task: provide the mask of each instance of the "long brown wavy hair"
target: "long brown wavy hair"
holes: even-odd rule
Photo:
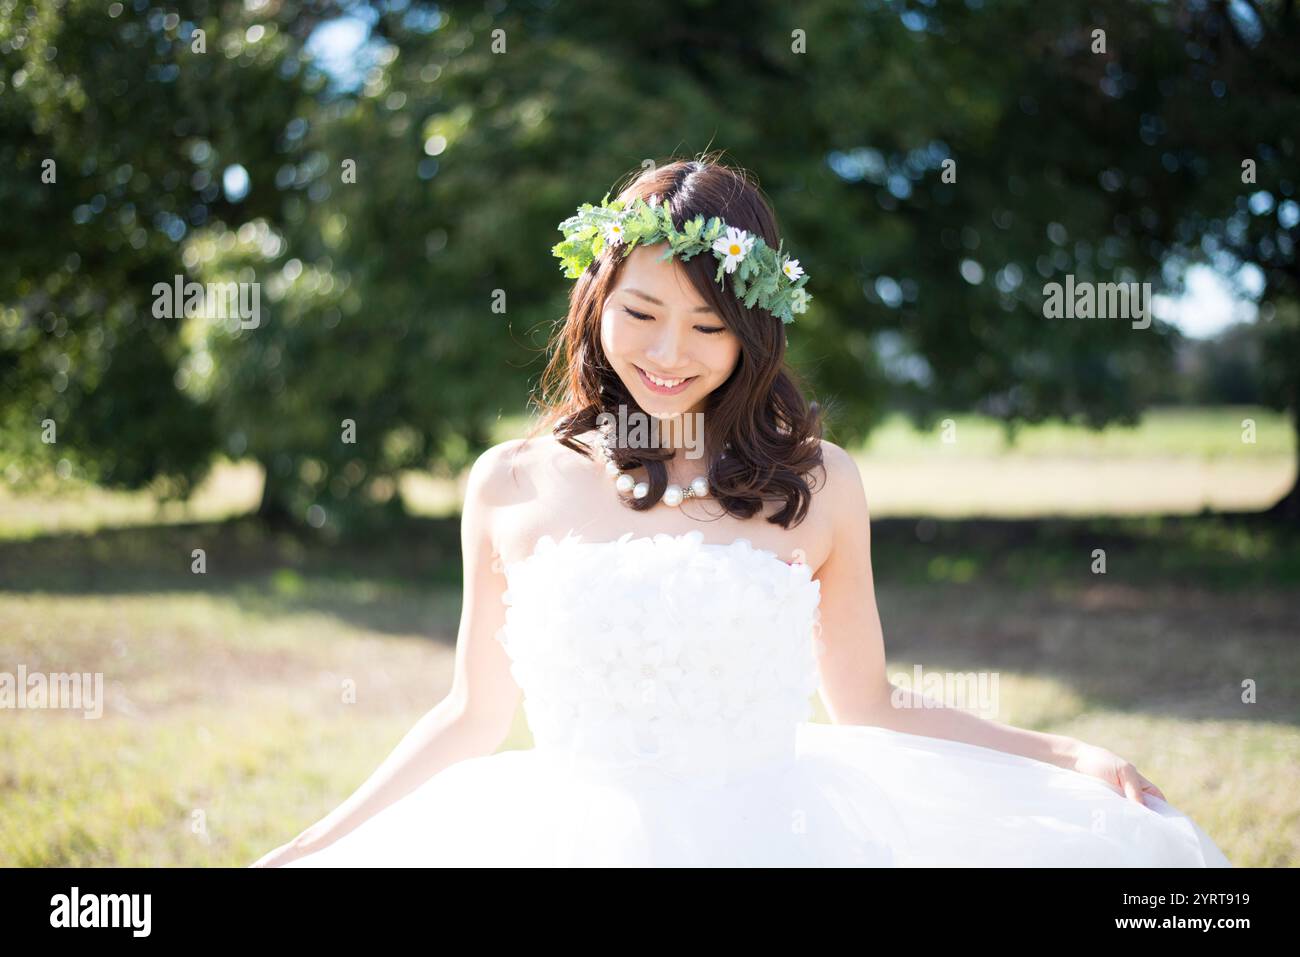
[[[697,291],[739,339],[741,349],[733,374],[706,398],[705,457],[711,496],[730,514],[746,520],[761,511],[764,500],[784,501],[784,506],[768,520],[787,529],[805,519],[813,495],[805,476],[821,464],[822,410],[819,403],[806,400],[801,382],[785,364],[786,340],[783,322],[765,310],[749,307],[714,279],[718,263],[712,255],[699,254],[682,263]],[[607,247],[573,284],[566,320],[558,324],[548,349],[551,355],[533,402],[541,413],[524,442],[546,431],[571,450],[590,457],[594,452],[576,437],[596,428],[603,412],[618,418],[618,407],[645,415],[608,362],[601,345],[600,324],[604,303],[618,280],[625,258],[623,247]],[[780,234],[770,204],[745,170],[723,165],[715,154],[628,173],[616,197],[628,201],[657,195],[670,209],[677,229],[697,215],[720,217],[727,224],[760,236],[775,250]],[[670,448],[610,447],[620,469],[647,468],[649,492],[644,498],[623,497],[626,507],[644,511],[659,502],[668,484],[664,461],[674,457]]]

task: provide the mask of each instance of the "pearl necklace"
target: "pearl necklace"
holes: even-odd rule
[[[614,478],[617,490],[624,495],[631,493],[635,499],[645,498],[649,491],[649,483],[644,481],[636,481],[632,474],[621,471],[614,459],[610,448],[608,432],[598,431],[598,447],[605,460],[606,473]],[[669,484],[663,493],[662,502],[672,507],[680,506],[687,498],[706,498],[709,493],[709,484],[706,475],[698,475],[685,487],[675,484]]]

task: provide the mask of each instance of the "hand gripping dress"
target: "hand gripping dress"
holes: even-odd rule
[[[705,543],[700,531],[603,542],[543,536],[529,556],[506,566],[506,623],[497,635],[508,653],[536,746],[463,760],[447,768],[337,841],[286,866],[630,867],[989,866],[1231,867],[1229,860],[1193,820],[1153,795],[1143,807],[1092,776],[985,747],[871,727],[812,723],[812,696],[816,693],[820,586],[807,565],[791,565],[742,538],[726,544]]]

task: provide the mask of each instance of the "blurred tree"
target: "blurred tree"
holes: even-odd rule
[[[1193,351],[1194,365],[1188,370],[1186,399],[1200,405],[1260,405],[1266,402],[1265,364],[1262,353],[1267,323],[1239,323],[1228,328],[1212,338],[1195,342]]]
[[[258,189],[242,197],[223,187],[223,172],[235,163],[258,183],[268,181],[279,162],[285,124],[305,98],[297,58],[302,32],[311,27],[303,4],[276,4],[280,16],[249,16],[240,2],[188,3],[190,19],[142,4],[71,0],[57,4],[0,4],[0,199],[6,225],[0,236],[0,425],[12,460],[5,463],[11,481],[54,459],[104,485],[134,487],[157,481],[182,493],[203,473],[217,443],[211,407],[196,401],[183,390],[181,322],[152,316],[153,285],[187,272],[180,242],[193,230],[213,221],[280,215],[281,197],[272,189]],[[58,443],[48,446],[37,439],[46,418],[56,423]],[[196,52],[192,30],[205,30],[205,52]],[[255,21],[262,33],[246,32]]]
[[[1014,425],[1056,416],[1098,426],[1137,419],[1179,338],[1167,324],[1134,329],[1127,319],[1046,319],[1043,288],[1049,282],[1146,282],[1176,292],[1180,269],[1202,260],[1228,273],[1249,262],[1263,274],[1261,316],[1270,330],[1268,396],[1297,415],[1296,100],[1295,16],[1291,3],[1197,2],[954,3],[817,0],[801,5],[706,2],[675,6],[391,1],[337,4],[210,4],[187,22],[135,3],[115,17],[80,2],[34,18],[11,6],[3,18],[0,195],[22,214],[0,257],[0,361],[6,416],[29,424],[51,402],[107,401],[91,362],[56,341],[65,326],[102,352],[130,341],[113,326],[150,328],[142,297],[180,261],[203,281],[257,279],[269,314],[256,329],[193,320],[172,325],[132,380],[163,419],[194,424],[195,456],[208,427],[227,451],[255,455],[268,469],[262,512],[345,528],[384,501],[399,509],[393,479],[402,468],[461,467],[486,444],[494,418],[521,409],[550,324],[563,316],[568,289],[548,251],[560,220],[633,167],[722,145],[725,159],[757,173],[814,284],[815,306],[791,328],[791,349],[833,411],[834,438],[857,440],[882,416],[887,393],[900,393],[922,424],[946,410],[977,407]],[[321,26],[356,28],[366,40],[347,68],[322,73],[311,52]],[[42,157],[61,156],[73,174],[62,191],[37,185]],[[238,162],[252,188],[234,199],[221,174]],[[186,39],[193,24],[206,24],[210,54],[195,58]],[[131,442],[167,439],[161,426]]]
[[[1300,127],[1300,70],[1293,3],[1196,2],[1149,4],[1096,1],[1076,4],[878,3],[855,15],[832,3],[803,7],[793,16],[819,41],[800,82],[799,149],[825,149],[830,168],[845,185],[825,207],[836,218],[813,229],[837,234],[836,253],[859,270],[821,269],[823,279],[844,279],[832,292],[818,283],[827,332],[850,345],[822,384],[849,391],[853,360],[873,361],[864,341],[870,329],[890,328],[884,353],[909,384],[916,415],[925,422],[939,409],[976,405],[1014,424],[1055,415],[1092,424],[1134,420],[1152,394],[1145,384],[1167,367],[1177,332],[1159,321],[1141,330],[1120,319],[1045,319],[1044,285],[1070,276],[1091,282],[1150,281],[1154,291],[1178,292],[1185,267],[1203,261],[1232,277],[1248,267],[1262,274],[1261,319],[1268,332],[1269,403],[1289,410],[1300,433],[1297,264],[1296,129]],[[1276,510],[1297,515],[1294,487]],[[956,183],[943,183],[944,161],[955,160]],[[855,307],[856,283],[866,292],[867,308]]]

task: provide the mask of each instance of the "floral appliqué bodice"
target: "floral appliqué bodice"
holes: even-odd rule
[[[706,543],[700,531],[633,538],[631,532],[612,542],[584,542],[572,532],[559,542],[544,535],[527,558],[506,564],[506,622],[497,635],[511,658],[511,672],[524,696],[524,709],[537,749],[561,749],[577,763],[596,768],[655,768],[675,779],[701,780],[795,758],[797,724],[811,718],[818,677],[820,584],[805,564],[789,564],[742,538],[726,544]]]

